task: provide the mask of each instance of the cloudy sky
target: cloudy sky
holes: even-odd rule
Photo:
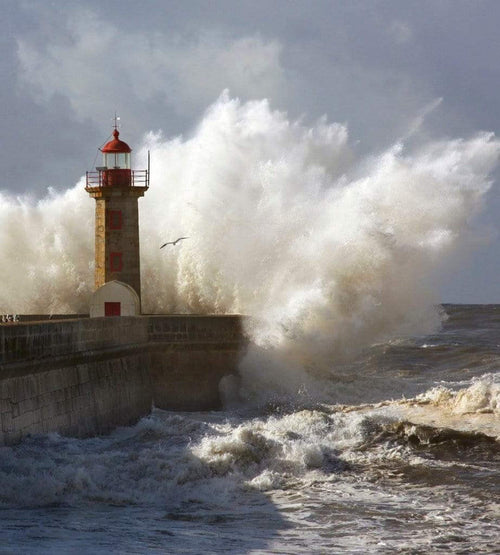
[[[96,150],[108,136],[115,109],[121,117],[123,138],[133,146],[150,130],[160,130],[165,137],[189,136],[209,105],[226,89],[242,100],[268,98],[272,107],[287,112],[290,118],[312,123],[325,114],[329,120],[348,124],[351,139],[361,153],[377,152],[407,134],[417,118],[428,109],[421,135],[430,138],[468,137],[481,130],[500,132],[500,2],[493,0],[397,0],[391,1],[359,0],[141,0],[62,0],[48,1],[0,0],[3,26],[0,38],[1,190],[17,195],[44,196],[49,187],[62,191],[74,185],[93,164]],[[442,300],[457,302],[500,302],[500,253],[498,231],[500,192],[498,183],[491,189],[486,209],[477,223],[479,243],[469,257],[459,260],[443,287]]]

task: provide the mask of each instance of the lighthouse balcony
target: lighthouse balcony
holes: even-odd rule
[[[86,173],[86,189],[89,190],[112,187],[117,188],[133,188],[137,187],[146,190],[149,188],[149,177],[148,170],[134,170],[118,168],[118,169],[99,168],[98,171]]]

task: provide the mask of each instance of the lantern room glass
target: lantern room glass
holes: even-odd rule
[[[103,165],[108,169],[130,169],[130,153],[115,153],[103,153]]]

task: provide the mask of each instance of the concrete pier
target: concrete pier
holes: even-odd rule
[[[177,410],[210,410],[220,407],[219,382],[223,376],[236,372],[238,361],[246,345],[240,316],[194,316],[181,315],[81,319],[0,325],[0,444],[18,441],[27,434],[55,432],[80,437],[105,433],[118,426],[131,424],[149,413],[153,404],[158,408]]]

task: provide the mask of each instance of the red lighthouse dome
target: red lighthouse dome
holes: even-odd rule
[[[120,140],[119,139],[119,131],[116,129],[114,129],[113,134],[114,139],[105,144],[103,148],[99,149],[104,153],[130,153],[132,149],[130,148],[128,144]]]

